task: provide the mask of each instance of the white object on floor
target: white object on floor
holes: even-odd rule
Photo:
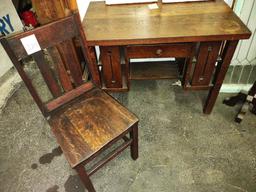
[[[179,80],[175,81],[177,82],[172,83],[172,86],[182,86],[181,81]]]

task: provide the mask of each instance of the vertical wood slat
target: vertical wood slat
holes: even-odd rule
[[[82,76],[82,72],[81,65],[77,56],[73,41],[71,40],[69,40],[57,45],[57,48],[61,56],[63,61],[70,72],[71,75],[74,82],[75,86],[78,86],[82,84],[83,83]]]
[[[15,54],[15,46],[10,46],[10,38],[4,39],[5,43],[5,47],[3,41],[3,46],[14,64],[32,96],[45,117],[49,115],[53,111],[47,107],[50,102],[51,104],[55,102],[59,106],[68,102],[78,96],[78,93],[83,93],[91,86],[90,83],[82,83],[82,73],[79,61],[73,64],[79,66],[79,68],[75,68],[69,63],[65,63],[66,61],[70,61],[70,54],[73,60],[76,60],[75,49],[73,45],[73,36],[68,35],[69,38],[63,36],[53,35],[52,38],[54,41],[56,37],[60,43],[62,38],[62,42],[65,44],[67,41],[66,39],[70,39],[68,46],[64,47],[65,54],[61,55],[61,54],[56,55],[52,54],[52,56],[57,56],[51,60],[55,61],[63,61],[65,62],[59,63],[65,70],[73,67],[76,71],[72,74],[72,71],[70,71],[71,76],[70,77],[67,70],[66,78],[69,78],[68,84],[73,86],[70,79],[74,77],[80,78],[82,85],[75,87],[63,95],[62,94],[61,83],[57,82],[52,72],[56,70],[56,66],[52,69],[45,60],[44,56],[42,52],[34,53],[33,55],[38,65],[40,72],[42,73],[43,78],[53,96],[61,95],[57,99],[55,98],[49,102],[44,103],[32,82],[20,64],[19,59]],[[85,47],[82,43],[87,42],[82,37],[83,33],[82,32],[81,23],[78,19],[80,14],[76,13],[69,17],[68,20],[73,20],[73,22],[68,23],[65,21],[68,19],[55,21],[61,27],[70,27],[74,28],[75,32],[75,36],[79,39],[83,49],[84,54],[85,52]],[[45,44],[45,48],[50,49],[53,45],[52,41],[47,41],[49,46]],[[52,25],[52,24],[41,27],[45,30],[48,30]],[[43,42],[44,39],[48,39],[48,36],[41,36]],[[26,33],[19,33],[22,37],[26,37]],[[34,32],[34,30],[39,30],[38,29],[31,30],[29,34]],[[61,96],[61,103],[58,103],[58,100]],[[27,53],[26,55],[20,59],[27,57]],[[54,50],[58,51],[57,46]],[[63,57],[67,58],[69,59],[64,60]],[[1,43],[2,45],[2,39],[0,39]],[[44,75],[44,73],[49,73]],[[73,75],[76,73],[77,75]]]
[[[185,59],[184,64],[186,64],[182,67],[184,68],[183,71],[183,75],[182,84],[185,89],[186,89],[186,87],[190,86],[190,82],[192,74],[192,67],[193,63],[196,53],[196,47],[195,45],[192,49],[192,51],[190,57],[186,58]]]
[[[118,46],[114,46],[110,47],[100,47],[102,61],[103,67],[103,73],[105,84],[107,88],[121,88],[122,86],[122,76],[121,72],[120,55],[120,51]]]
[[[238,42],[237,40],[233,41],[227,41],[227,44],[226,42],[225,46],[222,57],[223,57],[223,61],[218,63],[213,81],[214,86],[209,91],[207,99],[205,103],[204,108],[203,110],[205,114],[210,114],[216,101],[218,95],[222,84],[226,73],[235,51],[237,46]]]
[[[55,78],[54,79],[54,75],[48,64],[48,62],[46,62],[43,51],[38,51],[40,52],[37,52],[32,55],[34,59],[35,60],[38,67],[50,91],[54,97],[57,97],[61,95],[61,90]]]
[[[92,76],[92,81],[99,87],[101,87],[101,82],[99,70],[97,65],[97,61],[95,52],[95,48],[93,47],[88,47],[88,42],[87,44],[86,36],[83,29],[79,14],[76,14],[74,20],[75,18],[77,29],[79,30],[78,32],[80,37],[79,38],[81,42],[83,45],[82,47],[83,53],[88,63],[87,62],[89,70]]]
[[[215,65],[219,52],[221,44],[221,42],[203,42],[200,44],[198,60],[196,65],[194,71],[192,79],[192,86],[203,85],[209,85],[211,80]]]
[[[17,70],[19,74],[29,91],[33,98],[37,104],[42,113],[46,116],[47,115],[47,111],[45,110],[44,105],[36,90],[33,85],[31,81],[26,74],[22,67],[20,61],[19,63],[18,59],[12,50],[8,42],[7,43],[7,39],[3,38],[2,40],[1,38],[1,43],[9,57]]]
[[[65,66],[58,51],[56,47],[52,47],[47,49],[49,52],[52,58],[52,59],[56,66],[57,71],[61,84],[65,92],[72,90],[73,88],[71,80],[69,75],[68,74]]]
[[[124,48],[124,55],[125,59],[124,57],[125,63],[125,76],[127,83],[127,87],[129,91],[130,88],[130,80],[131,82],[130,77],[130,59],[128,57],[127,48]]]
[[[182,84],[184,88],[188,87],[190,85],[190,81],[193,61],[193,57],[189,57],[191,58],[186,58],[185,61],[185,66],[182,82]]]

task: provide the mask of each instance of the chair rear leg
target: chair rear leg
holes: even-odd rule
[[[83,165],[79,165],[76,167],[75,168],[79,176],[86,188],[87,188],[88,192],[96,192],[94,187]]]
[[[133,160],[136,160],[138,157],[138,123],[137,123],[135,124],[134,124],[130,132],[130,138],[132,138],[131,149],[131,156]]]

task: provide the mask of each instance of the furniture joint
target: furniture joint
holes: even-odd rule
[[[197,62],[197,58],[194,56],[193,55],[192,64],[196,64]]]
[[[219,55],[217,58],[217,62],[221,62],[222,61],[222,57]]]

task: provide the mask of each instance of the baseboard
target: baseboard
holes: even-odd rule
[[[249,90],[252,86],[252,84],[223,84],[221,88],[220,92],[225,93],[232,93],[245,92],[249,91]]]

